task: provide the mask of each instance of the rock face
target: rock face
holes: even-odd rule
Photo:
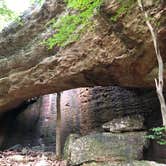
[[[71,141],[68,142],[71,144],[65,145],[70,147],[68,148],[64,148],[70,151],[66,152],[65,152],[69,157],[69,161],[70,161],[72,165],[79,165],[88,162],[97,161],[95,162],[110,161],[121,161],[126,160],[124,161],[138,160],[142,159],[143,155],[143,151],[144,147],[147,147],[148,143],[147,139],[145,138],[146,132],[131,132],[127,133],[119,134],[103,133],[99,133],[93,134],[78,138],[73,142]]]
[[[160,164],[155,162],[147,161],[133,161],[129,162],[128,163],[126,162],[102,162],[104,163],[100,162],[102,163],[97,163],[93,162],[88,164],[84,164],[81,166],[165,166],[165,164]]]
[[[138,114],[145,117],[145,126],[148,128],[159,126],[161,124],[160,107],[156,94],[155,90],[135,89],[133,88],[131,89],[119,87],[106,87],[84,88],[69,90],[62,93],[61,103],[62,109],[62,143],[64,143],[69,134],[74,133],[81,135],[85,135],[92,133],[104,132],[101,127],[103,123],[122,117],[131,116]],[[24,146],[35,146],[35,149],[42,149],[41,145],[44,144],[44,150],[55,151],[55,138],[56,116],[56,94],[52,94],[43,96],[39,101],[32,104],[27,107],[23,106],[21,110],[17,109],[10,112],[5,113],[1,118],[0,123],[0,129],[1,143],[3,146],[5,141],[6,149],[16,144],[20,144]],[[165,157],[166,155],[165,147],[161,147],[153,144],[148,149],[144,159],[159,161],[165,163],[166,163]],[[79,137],[78,135],[75,136]]]
[[[147,160],[151,160],[156,161],[161,163],[165,163],[166,165],[166,145],[160,145],[155,142],[156,141],[151,141],[150,148],[146,151],[145,155],[145,159]]]
[[[131,116],[139,114],[145,118],[145,124],[147,128],[150,128],[161,125],[160,106],[156,94],[155,90],[135,89],[128,89],[120,87],[114,87],[110,86],[108,87],[82,88],[65,91],[61,95],[62,119],[62,144],[64,144],[66,139],[71,133],[75,133],[83,135],[87,135],[91,132],[96,132],[103,131],[102,127],[103,123],[114,120],[113,119],[127,116]],[[36,146],[40,145],[41,143],[45,145],[45,150],[55,151],[55,138],[56,116],[56,94],[44,95],[37,103],[35,103],[20,111],[19,108],[10,112],[5,113],[1,118],[0,125],[0,133],[2,137],[7,143],[8,147],[18,144]],[[3,133],[5,129],[10,129],[10,137],[8,134],[6,139],[3,137],[7,134]],[[166,153],[164,152],[156,159],[160,158]],[[159,156],[159,153],[156,155]]]
[[[39,137],[40,139],[39,128],[41,127],[38,122],[40,118],[41,114],[41,109],[42,98],[39,98],[38,100],[26,102],[20,107],[15,110],[10,111],[12,112],[7,112],[6,114],[2,116],[3,118],[4,116],[5,120],[1,125],[2,129],[3,127],[5,131],[5,133],[1,133],[5,135],[3,144],[1,144],[1,149],[5,148],[9,148],[14,145],[30,146],[39,145]]]
[[[4,30],[0,35],[0,112],[5,111],[17,106],[23,101],[32,97],[56,92],[74,88],[101,85],[118,85],[132,87],[150,87],[154,86],[154,77],[156,74],[157,65],[151,37],[145,24],[143,17],[136,2],[129,13],[130,14],[122,14],[116,23],[110,22],[110,18],[115,15],[115,11],[120,7],[117,1],[112,0],[106,1],[101,8],[99,16],[95,18],[95,26],[94,31],[88,31],[79,41],[68,46],[62,49],[56,47],[50,51],[42,45],[41,41],[51,34],[52,30],[45,25],[49,22],[51,18],[56,18],[65,10],[65,6],[62,0],[47,0],[41,9],[36,9],[34,10],[23,18],[23,25],[14,25]],[[160,25],[158,33],[161,47],[161,52],[165,64],[165,57],[166,53],[165,48],[165,27],[166,23],[165,12],[165,3],[154,3],[147,8],[149,13],[153,15],[156,19],[160,21]]]
[[[103,123],[107,122],[119,117],[132,116],[136,114],[140,114],[144,116],[145,120],[145,124],[147,128],[151,128],[160,125],[161,121],[160,110],[160,106],[156,94],[155,90],[135,89],[134,88],[130,89],[126,88],[109,86],[109,87],[81,88],[66,91],[62,93],[61,103],[62,109],[62,143],[64,143],[69,134],[74,133],[86,135],[92,132],[95,133],[95,132],[104,131],[101,127]],[[45,150],[55,151],[55,138],[56,116],[56,94],[44,95],[39,103],[34,103],[33,106],[29,106],[26,110],[19,111],[19,108],[8,113],[1,117],[0,124],[0,133],[3,145],[4,139],[8,148],[16,144],[20,144],[26,147],[29,143],[32,146],[39,146],[44,143],[45,147]],[[152,145],[149,149],[146,159],[160,161],[166,163],[165,159],[166,153],[164,148],[154,146],[152,149]],[[10,135],[6,134],[6,132],[9,133],[8,129],[10,129]]]
[[[78,134],[70,134],[67,139],[65,143],[64,149],[63,152],[64,158],[68,161],[70,161],[72,145],[76,139],[80,138],[81,136]]]
[[[102,128],[107,131],[114,132],[121,132],[134,131],[143,130],[145,129],[144,124],[144,117],[140,115],[134,115],[132,116],[128,116],[120,118],[116,118],[111,121],[106,123],[102,125]]]

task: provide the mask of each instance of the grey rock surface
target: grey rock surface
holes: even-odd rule
[[[145,139],[146,132],[129,132],[127,133],[119,134],[105,133],[101,133],[93,134],[85,136],[78,138],[74,141],[67,145],[66,144],[66,149],[69,151],[64,153],[68,154],[68,160],[70,161],[72,165],[77,165],[93,161],[99,162],[106,161],[123,161],[138,160],[142,159],[143,155],[143,149],[148,146],[148,142],[146,138]]]
[[[78,134],[70,134],[67,139],[65,143],[64,150],[64,159],[66,160],[70,160],[70,153],[72,146],[72,145],[76,139],[77,139],[81,136]]]
[[[96,161],[96,163],[94,162],[81,165],[83,166],[166,166],[166,164],[161,164],[156,162],[150,161],[131,161],[129,162],[101,162],[97,163]]]
[[[141,115],[136,115],[138,114],[134,115],[118,118],[113,119],[113,120],[102,125],[102,128],[107,131],[114,132],[121,132],[134,131],[143,130],[145,129],[144,124],[144,117]]]

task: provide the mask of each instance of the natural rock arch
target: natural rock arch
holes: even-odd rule
[[[52,30],[45,26],[51,18],[57,18],[59,14],[65,11],[65,5],[62,0],[47,0],[43,6],[39,9],[35,9],[23,17],[24,23],[23,25],[18,25],[14,24],[3,30],[0,35],[0,111],[8,110],[19,105],[22,101],[32,97],[79,87],[102,85],[116,85],[132,87],[150,87],[154,86],[154,77],[156,74],[156,65],[157,67],[152,41],[150,35],[137,5],[134,8],[135,11],[128,15],[121,16],[118,22],[113,24],[108,21],[110,17],[118,7],[117,3],[113,1],[109,1],[102,6],[100,14],[96,19],[96,26],[95,31],[86,33],[79,41],[68,46],[62,49],[56,47],[49,51],[41,42],[44,38],[52,33]],[[164,61],[166,56],[165,47],[165,20],[163,7],[161,4],[154,13],[154,17],[160,12],[160,17],[162,21],[159,33],[162,54]],[[154,7],[156,5],[151,5],[149,9]]]

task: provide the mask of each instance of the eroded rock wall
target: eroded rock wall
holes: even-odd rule
[[[67,136],[71,133],[77,133],[83,135],[85,135],[91,132],[96,132],[104,130],[101,128],[102,124],[115,118],[124,116],[129,115],[137,114],[141,114],[145,117],[146,121],[145,127],[149,128],[153,126],[158,126],[161,122],[158,99],[157,99],[155,90],[139,89],[128,89],[120,87],[104,87],[84,88],[69,90],[62,93],[61,101],[62,115],[62,143],[64,144]],[[55,146],[55,138],[56,116],[56,94],[49,94],[51,95],[46,95],[41,98],[35,103],[27,108],[19,114],[10,114],[10,118],[13,119],[11,124],[12,133],[7,142],[11,142],[10,146],[19,143],[25,145],[31,144],[33,146],[44,144],[46,149],[50,150],[54,150]],[[7,121],[5,123],[9,124]]]

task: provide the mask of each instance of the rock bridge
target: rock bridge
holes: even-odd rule
[[[65,5],[62,0],[47,0],[42,7],[33,9],[22,16],[22,25],[15,23],[4,29],[0,34],[0,108],[1,112],[16,107],[23,101],[32,97],[43,95],[80,87],[103,86],[117,85],[131,87],[154,87],[154,77],[156,77],[157,64],[152,41],[150,34],[144,22],[138,6],[134,6],[134,12],[129,15],[122,15],[117,23],[112,23],[108,20],[118,7],[118,3],[113,1],[106,1],[101,8],[100,15],[96,18],[95,31],[88,31],[79,41],[68,46],[62,49],[56,47],[49,51],[42,43],[43,40],[52,34],[52,30],[45,25],[53,18],[56,18],[65,11]],[[153,14],[155,16],[160,20],[160,27],[158,33],[161,49],[162,56],[165,62],[165,16],[164,18],[165,12],[162,2]],[[149,11],[155,7],[155,5],[150,5],[147,3]]]
[[[57,18],[65,11],[66,7],[62,0],[47,0],[41,8],[34,8],[30,11],[24,13],[22,17],[23,25],[15,23],[4,29],[0,34],[0,99],[1,127],[0,131],[1,135],[0,140],[2,144],[6,140],[6,148],[19,143],[23,145],[41,146],[44,143],[46,150],[53,150],[54,146],[56,109],[56,92],[62,92],[62,118],[63,124],[62,128],[63,144],[70,133],[76,133],[85,135],[91,132],[95,132],[102,131],[101,126],[104,122],[114,119],[112,118],[135,114],[140,114],[144,116],[146,120],[146,127],[149,128],[157,126],[161,124],[161,118],[159,105],[154,88],[154,79],[157,75],[157,63],[151,37],[147,27],[144,22],[143,17],[137,5],[133,7],[134,12],[129,15],[124,15],[120,16],[119,21],[115,23],[110,22],[110,18],[118,7],[117,1],[105,1],[100,10],[99,16],[95,17],[95,30],[86,32],[78,41],[69,45],[64,48],[55,47],[50,50],[41,42],[53,33],[52,29],[45,25],[53,18]],[[161,22],[158,32],[158,37],[163,60],[165,65],[166,57],[165,45],[166,39],[166,20],[165,16],[166,12],[164,2],[157,7],[153,4],[145,4],[148,11]],[[146,158],[162,161],[165,153],[165,148],[163,149],[154,144],[151,150],[146,152]],[[34,97],[40,98],[32,104],[25,101]],[[8,135],[10,126],[14,126],[14,130]],[[158,154],[156,149],[160,149]]]

